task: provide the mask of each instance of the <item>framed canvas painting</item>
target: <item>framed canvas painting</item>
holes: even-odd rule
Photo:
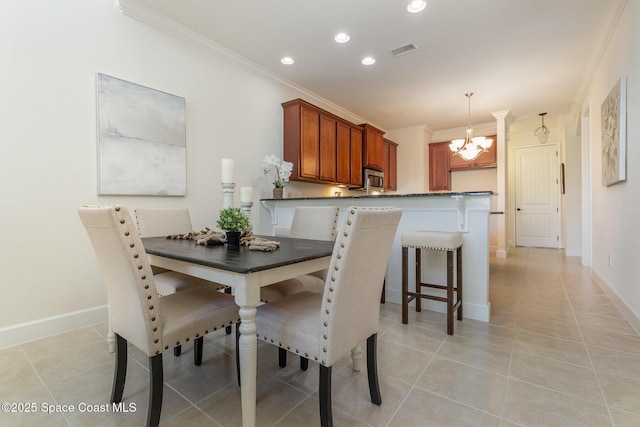
[[[602,153],[602,184],[608,186],[626,180],[626,76],[622,76],[615,85],[603,102],[601,108]]]
[[[186,142],[185,99],[177,96],[102,74],[97,73],[98,144],[98,195],[139,195],[162,196],[186,196]]]

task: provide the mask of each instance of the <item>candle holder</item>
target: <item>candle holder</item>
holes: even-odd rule
[[[235,183],[228,183],[222,182],[223,202],[223,208],[227,208],[233,206],[234,193]]]
[[[250,217],[251,211],[253,204],[253,202],[240,202],[241,211],[247,215],[249,217]]]

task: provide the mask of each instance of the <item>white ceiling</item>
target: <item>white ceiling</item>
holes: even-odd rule
[[[416,125],[426,125],[434,131],[465,126],[467,121],[467,100],[464,94],[470,91],[475,93],[471,101],[472,123],[493,122],[492,112],[509,110],[515,119],[539,119],[538,112],[549,112],[549,119],[570,113],[574,105],[580,102],[619,0],[428,0],[427,8],[419,14],[409,14],[405,9],[410,0],[131,0],[181,24],[289,81],[306,89],[388,131]],[[417,45],[418,51],[394,58],[388,51],[409,43]],[[334,35],[343,31],[350,34],[352,40],[343,46],[333,41]],[[375,56],[377,63],[367,68],[359,61],[366,55]],[[280,58],[291,55],[296,61],[292,66],[281,65]]]

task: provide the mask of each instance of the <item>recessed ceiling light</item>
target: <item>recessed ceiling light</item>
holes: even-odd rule
[[[281,59],[281,63],[285,65],[290,65],[294,63],[295,62],[293,58],[289,57],[284,57]]]
[[[334,40],[339,43],[345,43],[349,41],[350,40],[350,36],[348,34],[344,33],[340,33],[335,36]]]
[[[372,57],[366,57],[362,60],[362,64],[367,65],[371,65],[375,63],[377,61]]]
[[[426,5],[426,1],[422,0],[412,0],[407,7],[408,12],[413,13],[418,13],[425,9]]]

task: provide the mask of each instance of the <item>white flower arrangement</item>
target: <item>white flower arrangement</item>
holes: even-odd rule
[[[273,154],[268,155],[264,158],[262,166],[265,177],[273,169],[275,168],[275,179],[273,182],[275,188],[283,188],[291,175],[293,168],[293,163],[289,162],[283,161]]]

